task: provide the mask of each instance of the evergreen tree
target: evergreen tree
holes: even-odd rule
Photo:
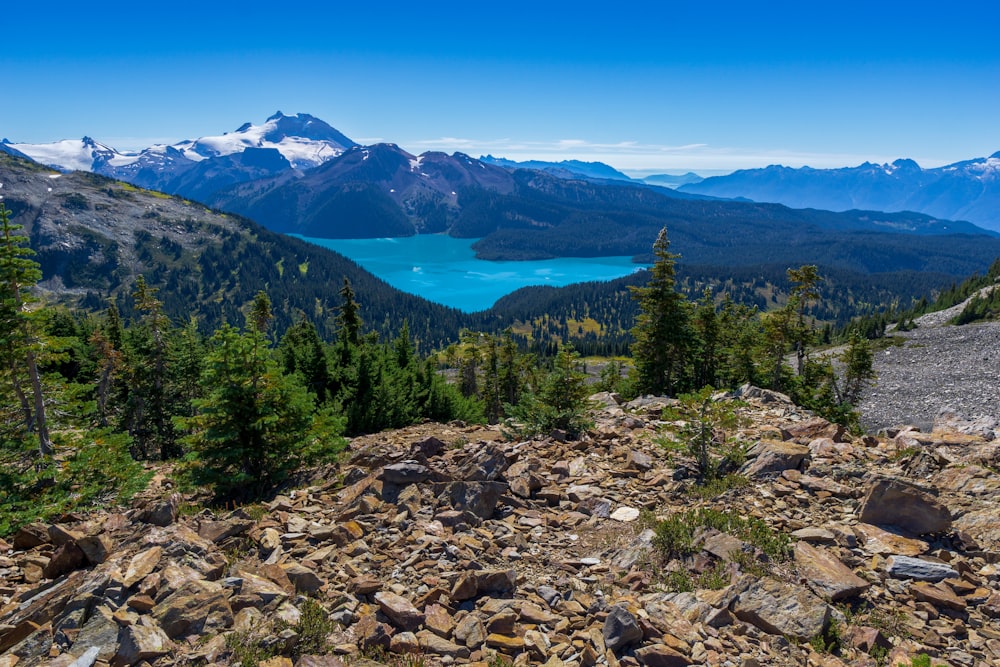
[[[0,354],[3,358],[3,368],[21,407],[25,430],[37,434],[39,453],[44,456],[53,454],[53,447],[50,439],[42,381],[38,365],[38,357],[42,344],[34,318],[29,306],[32,301],[29,291],[42,277],[39,264],[29,258],[34,252],[27,246],[28,238],[16,233],[23,227],[10,223],[10,212],[0,199],[0,302]],[[30,387],[30,391],[24,387],[25,380]]]
[[[641,287],[630,286],[633,297],[638,303],[641,311],[632,330],[634,341],[632,349],[637,377],[637,388],[640,393],[666,394],[671,395],[687,387],[686,371],[694,339],[691,324],[690,303],[676,290],[675,263],[679,255],[670,252],[666,228],[662,228],[653,247],[655,259],[648,284]]]
[[[163,311],[163,306],[157,295],[158,289],[149,286],[143,275],[136,277],[133,295],[136,311],[140,314],[138,323],[127,329],[125,338],[126,392],[123,418],[125,427],[133,442],[134,451],[142,458],[158,457],[164,460],[178,456],[180,451],[168,410],[168,399],[165,388],[167,369],[167,340],[170,333],[170,323]]]
[[[527,435],[548,433],[556,429],[564,430],[570,438],[574,438],[591,426],[593,422],[586,416],[589,405],[587,398],[591,393],[586,381],[586,374],[580,370],[579,356],[570,343],[560,347],[553,363],[553,369],[542,381],[537,391],[526,393],[517,406],[507,406],[507,411],[520,426],[519,432]]]
[[[325,413],[315,414],[312,397],[294,377],[284,375],[264,336],[269,304],[258,295],[249,315],[249,330],[242,333],[226,324],[212,336],[201,381],[206,396],[194,401],[196,412],[192,417],[178,421],[192,432],[185,440],[195,456],[191,472],[195,482],[212,486],[219,498],[245,498],[257,496],[281,481],[307,458],[307,454],[313,442],[329,443],[340,425]]]

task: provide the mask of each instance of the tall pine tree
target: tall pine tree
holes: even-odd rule
[[[691,305],[676,288],[675,263],[679,255],[670,252],[666,228],[662,228],[653,247],[655,258],[649,282],[645,286],[637,287],[630,286],[633,298],[638,301],[641,311],[632,330],[634,341],[632,349],[637,377],[637,388],[640,393],[673,395],[688,388],[687,370],[688,362],[695,341],[691,323]]]

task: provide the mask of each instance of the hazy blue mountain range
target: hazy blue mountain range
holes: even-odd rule
[[[966,220],[991,230],[1000,230],[1000,151],[987,158],[976,158],[936,168],[923,169],[913,160],[901,159],[889,164],[865,163],[855,167],[835,169],[793,168],[775,165],[760,169],[740,170],[728,175],[708,178],[700,182],[681,186],[680,191],[727,198],[742,197],[761,202],[775,202],[798,208],[810,207],[838,211],[861,209],[888,211],[917,211],[943,219]]]
[[[481,162],[511,169],[533,169],[548,172],[559,177],[622,180],[632,180],[629,176],[614,168],[602,162],[589,162],[577,160],[566,160],[555,162],[534,160],[524,161],[515,161],[500,157],[486,155],[479,158]]]
[[[535,160],[515,161],[506,158],[487,155],[479,158],[483,162],[511,169],[533,169],[543,171],[562,178],[583,178],[601,180],[640,181],[647,184],[675,189],[683,185],[702,181],[704,177],[692,172],[681,174],[654,174],[640,178],[633,178],[603,162],[590,162],[575,160],[565,160],[557,162]]]

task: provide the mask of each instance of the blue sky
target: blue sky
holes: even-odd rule
[[[545,2],[307,3],[223,3],[178,1],[154,9],[141,3],[7,3],[0,25],[0,136],[15,142],[44,142],[87,135],[123,150],[230,131],[247,121],[259,123],[275,111],[312,113],[360,142],[391,141],[412,152],[446,150],[513,158],[601,160],[630,172],[729,170],[775,163],[827,167],[911,157],[928,167],[1000,151],[1000,49],[995,48],[1000,9],[994,2],[883,2],[625,3]]]

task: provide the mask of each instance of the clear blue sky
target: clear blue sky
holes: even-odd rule
[[[134,2],[8,3],[0,17],[0,136],[15,142],[44,142],[87,135],[123,150],[230,131],[247,121],[259,123],[276,110],[313,113],[359,142],[392,141],[415,154],[430,149],[527,158],[601,160],[626,170],[731,169],[777,163],[826,167],[911,157],[928,167],[1000,151],[1000,3],[992,2],[681,2],[436,2],[194,2],[148,3]]]

